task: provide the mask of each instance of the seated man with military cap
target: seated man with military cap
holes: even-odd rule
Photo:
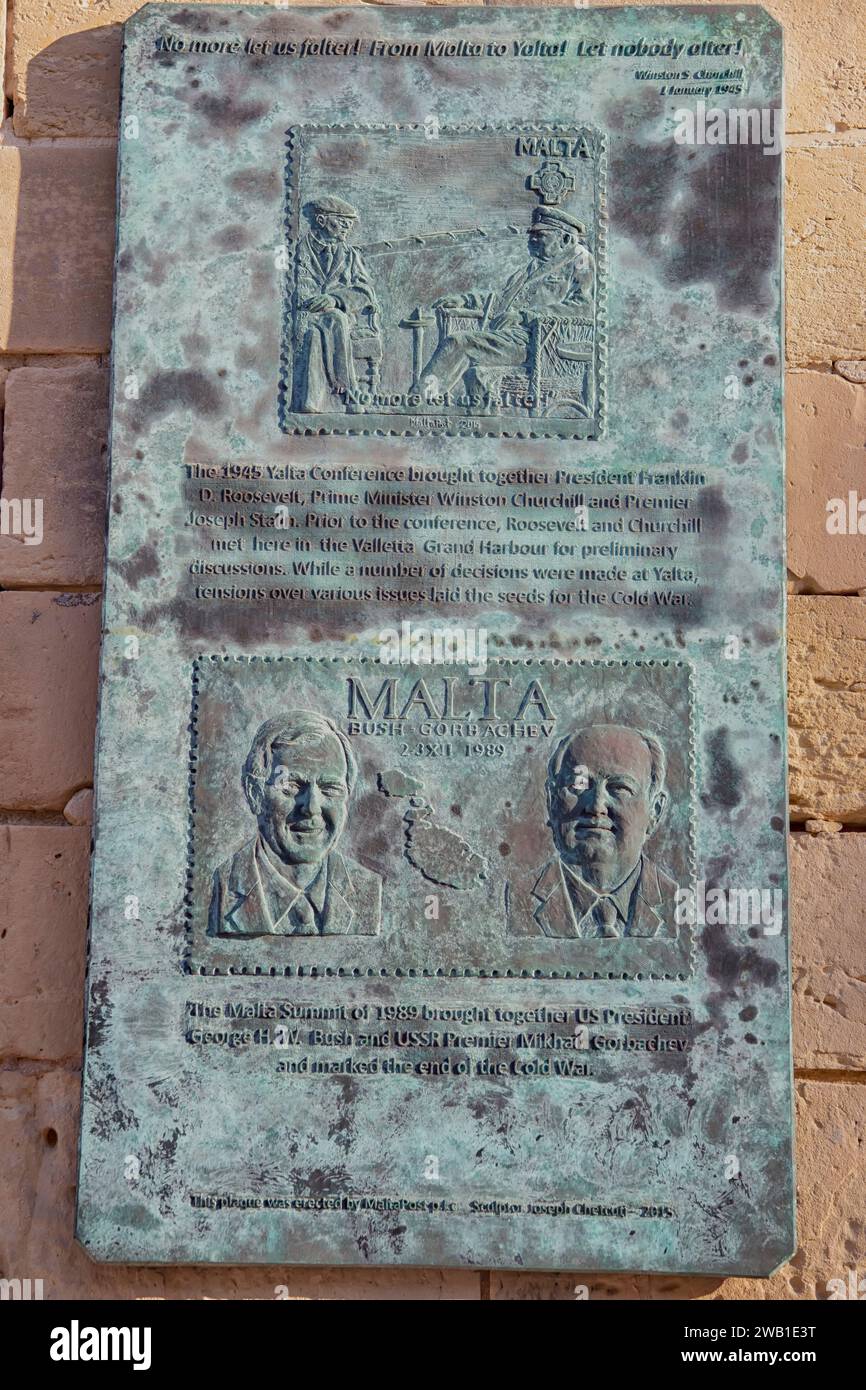
[[[520,367],[526,363],[532,320],[542,316],[566,317],[586,315],[591,307],[593,268],[591,255],[583,239],[585,226],[570,214],[556,207],[542,206],[534,210],[528,236],[528,264],[510,277],[500,291],[484,296],[475,292],[442,298],[433,307],[451,313],[482,311],[479,326],[450,332],[441,339],[422,376],[421,385],[427,395],[453,391],[464,377],[478,374],[477,369]]]
[[[321,412],[348,404],[346,398],[358,391],[353,346],[360,336],[369,344],[379,338],[379,303],[359,250],[346,241],[358,218],[357,209],[337,197],[322,196],[304,207],[311,228],[298,242],[296,257],[295,303],[294,307],[296,353],[295,386],[296,409],[305,412]]]

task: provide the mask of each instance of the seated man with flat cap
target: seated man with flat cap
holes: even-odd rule
[[[582,223],[559,208],[543,206],[535,208],[528,234],[528,264],[510,277],[501,290],[485,297],[475,292],[442,298],[433,307],[446,311],[483,311],[478,328],[461,329],[443,337],[421,376],[421,386],[427,395],[454,391],[460,381],[468,375],[483,379],[484,369],[521,367],[526,363],[532,320],[540,316],[581,317],[588,314],[592,301],[592,258],[583,238],[585,230]]]
[[[295,391],[296,407],[301,412],[320,412],[344,406],[358,388],[352,344],[359,338],[379,344],[379,303],[359,249],[346,243],[359,215],[354,207],[338,198],[322,196],[304,208],[311,229],[299,240],[296,255],[295,313],[296,347]]]
[[[263,724],[256,733],[242,770],[242,784],[247,803],[258,824],[258,833],[215,870],[207,935],[220,936],[378,934],[381,914],[381,877],[340,852],[336,847],[347,822],[350,798],[357,778],[357,765],[350,743],[331,720],[310,710],[294,710]]]

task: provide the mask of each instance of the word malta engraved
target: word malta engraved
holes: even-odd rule
[[[779,116],[782,48],[774,20],[752,8],[151,5],[125,23],[111,404],[111,447],[77,1232],[95,1260],[236,1263],[769,1274],[794,1248],[785,769],[780,157],[760,144],[690,142],[681,109],[696,101]]]

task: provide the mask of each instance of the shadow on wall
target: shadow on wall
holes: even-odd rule
[[[116,139],[119,83],[120,25],[114,25],[60,38],[33,58],[28,67],[28,94],[37,118],[30,119],[26,110],[12,113],[11,128],[21,142],[2,148],[4,196],[8,190],[9,223],[3,229],[4,238],[14,243],[11,272],[6,284],[0,283],[0,351],[12,353],[105,353],[109,346],[114,242]],[[94,138],[68,137],[68,130],[80,128],[83,114]],[[104,61],[93,61],[94,47],[105,54]]]
[[[117,133],[119,103],[122,24],[114,23],[63,36],[31,58],[27,71],[28,102],[36,116],[31,120],[26,109],[15,123],[16,133],[26,138],[66,135],[83,130],[92,136],[114,139]],[[129,14],[141,7],[135,0],[126,0]],[[81,0],[85,7],[84,19],[86,23],[86,0]]]

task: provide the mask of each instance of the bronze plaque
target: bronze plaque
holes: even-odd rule
[[[786,841],[780,291],[780,32],[762,9],[305,8],[149,5],[125,25],[108,544],[78,1237],[99,1260],[417,1265],[766,1275],[793,1250]]]

